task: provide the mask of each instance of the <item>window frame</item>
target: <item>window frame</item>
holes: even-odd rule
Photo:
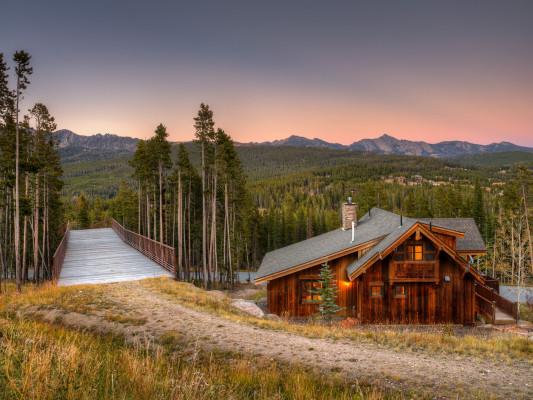
[[[370,282],[369,287],[369,297],[372,299],[384,298],[384,286],[383,282]],[[379,288],[379,294],[374,294],[373,292],[374,288]]]
[[[407,293],[406,286],[402,284],[395,284],[393,288],[393,297],[396,298],[405,298],[407,297]],[[399,293],[399,288],[403,288],[402,289],[401,293]]]
[[[407,244],[406,249],[406,261],[424,261],[425,259],[425,247],[423,242],[419,242],[421,243],[413,243]]]
[[[321,283],[320,279],[316,278],[299,278],[299,287],[300,291],[299,296],[299,303],[303,305],[310,304],[318,304],[321,300],[320,295],[308,292],[311,289],[317,289],[321,287]],[[310,283],[311,287],[307,287]],[[307,299],[308,296],[311,299]],[[314,285],[317,284],[317,286]]]
[[[401,262],[408,263],[412,262],[416,263],[421,262],[433,262],[437,260],[438,251],[430,240],[417,240],[410,238],[394,249],[393,260],[396,262]]]

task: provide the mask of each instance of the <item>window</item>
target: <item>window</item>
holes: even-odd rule
[[[434,247],[431,243],[427,242],[425,245],[424,257],[426,261],[433,261],[435,258],[435,253],[436,251]]]
[[[318,280],[305,279],[300,281],[301,304],[309,304],[316,303],[321,300],[321,296],[315,292],[321,288],[321,282]]]
[[[407,256],[408,260],[415,261],[421,261],[424,259],[423,256],[424,252],[423,251],[423,245],[421,244],[417,244],[415,245],[408,245],[407,248]]]
[[[403,285],[395,285],[394,288],[394,297],[397,298],[405,298],[406,296],[406,287]]]
[[[382,284],[375,283],[370,285],[370,297],[375,298],[379,298],[383,297],[383,284]]]
[[[436,249],[430,242],[426,241],[420,241],[410,240],[404,244],[399,246],[395,249],[393,257],[394,261],[400,262],[423,261],[434,261],[436,257]]]

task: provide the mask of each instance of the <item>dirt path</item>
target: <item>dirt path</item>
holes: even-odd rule
[[[119,329],[127,336],[155,339],[169,332],[177,333],[210,349],[241,352],[274,358],[284,362],[296,362],[310,366],[319,366],[325,372],[341,373],[351,379],[390,388],[414,388],[430,394],[433,398],[499,398],[512,399],[533,398],[533,367],[525,362],[516,362],[512,365],[463,357],[407,351],[401,352],[368,343],[308,338],[284,332],[263,329],[235,322],[206,313],[196,311],[172,302],[160,294],[143,287],[137,281],[111,286],[107,295],[122,311],[129,310],[137,317],[145,319],[147,323],[136,325],[125,325]],[[99,320],[96,316],[85,318],[72,314],[62,314],[63,323],[74,325],[110,330],[119,324]]]

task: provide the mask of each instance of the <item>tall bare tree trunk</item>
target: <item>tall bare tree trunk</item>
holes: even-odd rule
[[[190,179],[189,184],[189,189],[187,203],[187,231],[188,229],[187,238],[187,280],[190,280],[190,276],[191,260],[192,255],[191,250],[191,194],[192,184]]]
[[[146,197],[146,221],[147,235],[150,239],[151,235],[151,227],[150,208],[150,203],[148,191],[147,190]]]
[[[217,229],[216,222],[217,224],[216,217],[217,212],[216,207],[216,203],[217,195],[216,197],[217,187],[217,181],[216,168],[213,174],[212,206],[211,227],[211,266],[214,272],[214,278],[215,280],[218,274],[218,269],[216,241],[217,240],[216,235],[216,227]]]
[[[531,271],[533,274],[533,249],[531,235],[531,231],[529,225],[529,216],[527,204],[527,200],[524,185],[522,185],[522,191],[524,206],[525,222],[526,230],[528,238],[529,251],[530,255],[530,265]]]
[[[181,172],[180,170],[178,173],[178,208],[177,212],[178,220],[178,263],[178,278],[181,278],[180,274],[182,273],[183,265],[183,218],[182,220],[183,214],[182,193]]]
[[[161,160],[159,163],[159,221],[160,243],[163,244],[164,242],[164,234],[163,213],[163,166]]]
[[[34,210],[33,233],[33,257],[34,277],[34,281],[37,282],[36,276],[38,276],[39,270],[39,253],[38,255],[39,247],[39,213],[40,207],[39,200],[39,190],[40,192],[39,183],[39,174],[37,174],[35,180],[35,191]]]
[[[48,181],[47,184],[45,194],[46,203],[45,212],[45,224],[47,234],[46,235],[46,256],[47,254],[46,270],[50,279],[51,275],[51,274],[49,270],[49,266],[51,265],[51,261],[53,256],[53,253],[51,253],[50,242],[50,233],[49,220],[50,222],[49,213],[50,210],[49,205],[49,190]]]
[[[16,102],[16,124],[15,129],[16,133],[15,156],[15,204],[14,227],[14,241],[15,263],[15,267],[16,285],[19,292],[21,291],[21,273],[20,250],[20,209],[19,176],[19,111],[20,89],[20,77],[17,77]]]
[[[155,184],[154,185],[153,190],[154,188],[153,195],[153,205],[154,209],[153,216],[153,238],[156,242],[157,240],[157,200]]]
[[[45,247],[47,231],[46,230],[46,189],[47,185],[46,180],[46,175],[43,181],[43,228],[42,243],[41,250],[42,248],[41,263],[40,274],[37,278],[36,282],[39,283],[41,278],[43,275],[46,269]]]
[[[141,195],[142,197],[141,188],[141,184],[139,179],[138,184],[138,227],[137,232],[140,234],[142,234],[141,229]]]
[[[511,214],[511,253],[512,261],[511,280],[511,284],[514,284],[515,270],[515,255],[514,236],[514,218]]]
[[[209,277],[208,279],[207,258],[207,225],[206,194],[206,176],[205,153],[205,144],[202,142],[201,156],[202,160],[202,257],[203,279],[203,284],[207,289]]]
[[[177,199],[176,188],[174,187],[173,193],[173,197],[171,201],[172,207],[172,220],[171,239],[171,243],[173,247],[176,247],[176,229],[175,229],[177,222],[177,214],[176,216],[177,211],[177,207],[175,203],[176,203]]]
[[[26,215],[24,216],[23,233],[23,238],[22,261],[22,281],[25,282],[27,281],[28,272],[27,267],[27,246],[28,224],[28,216]],[[29,174],[25,172],[25,197],[28,198],[29,188]]]
[[[229,209],[228,186],[225,182],[225,219],[227,239],[227,256],[229,268],[230,279],[230,283],[233,288],[234,280],[233,272],[232,257],[231,241],[230,222]]]
[[[517,311],[516,320],[518,324],[520,317],[520,301],[522,281],[523,260],[522,233],[522,225],[521,218],[519,218],[519,223],[517,231],[518,250],[517,277]]]

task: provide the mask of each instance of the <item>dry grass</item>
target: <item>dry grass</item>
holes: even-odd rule
[[[313,338],[346,339],[371,342],[401,350],[424,351],[452,354],[463,356],[475,356],[498,359],[507,361],[519,359],[533,363],[533,342],[525,338],[512,335],[499,334],[486,337],[482,335],[468,334],[455,336],[453,326],[436,327],[431,331],[409,331],[386,326],[369,328],[362,326],[346,328],[337,325],[327,326],[320,323],[311,321],[305,324],[295,323],[287,320],[277,321],[256,318],[242,313],[232,307],[228,299],[222,299],[190,284],[163,278],[141,280],[143,286],[168,296],[168,298],[181,304],[204,311],[210,312],[234,321],[252,324],[261,328],[286,331]]]
[[[256,302],[264,298],[266,298],[267,294],[267,291],[266,286],[261,286],[256,290],[248,295],[242,296],[242,298]]]
[[[520,307],[520,319],[531,322],[533,322],[533,300],[531,303],[521,304]]]
[[[286,366],[269,359],[223,353],[205,353],[184,343],[179,335],[168,333],[156,343],[131,346],[119,337],[77,331],[36,321],[20,320],[6,308],[42,305],[48,307],[59,305],[70,307],[77,312],[93,308],[82,303],[82,298],[94,305],[101,287],[91,286],[86,288],[60,288],[48,287],[26,290],[24,294],[8,294],[0,297],[0,399],[221,399],[368,399],[401,398],[397,395],[385,394],[377,390],[348,382],[334,375],[324,377],[296,366]],[[225,309],[224,301],[217,306],[206,298],[198,297],[197,290],[188,290],[187,301],[212,310]],[[71,305],[65,298],[73,294],[77,296]]]

